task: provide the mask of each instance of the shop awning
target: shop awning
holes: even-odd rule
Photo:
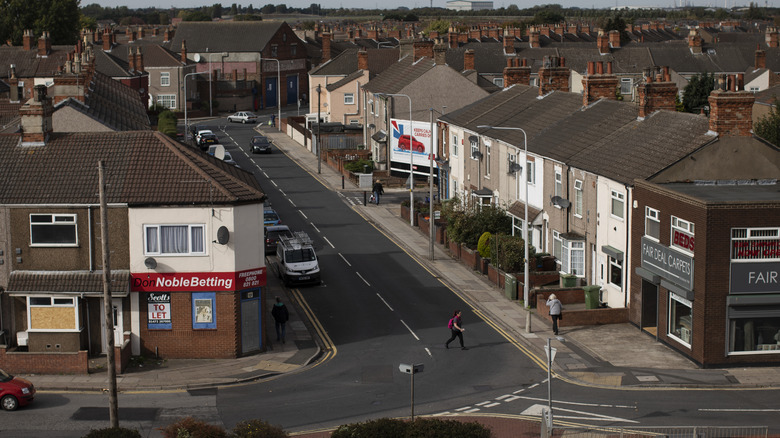
[[[619,261],[623,261],[624,257],[624,253],[621,251],[611,246],[607,245],[603,245],[602,248],[602,252],[603,252],[610,256],[610,257]]]
[[[9,277],[8,294],[12,296],[23,296],[33,294],[54,294],[69,295],[102,296],[103,292],[103,275],[102,271],[91,272],[87,271],[12,271]],[[112,270],[110,277],[110,288],[112,297],[123,297],[129,295],[130,287],[130,270]]]
[[[686,289],[676,284],[661,278],[660,281],[660,285],[666,289],[690,301],[694,301],[694,292]]]

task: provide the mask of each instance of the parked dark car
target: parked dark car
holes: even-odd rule
[[[13,376],[0,369],[0,407],[5,410],[10,411],[16,410],[19,406],[25,406],[34,400],[34,396],[36,391],[33,384],[27,380]]]
[[[276,248],[279,241],[280,237],[292,237],[292,233],[287,225],[275,225],[271,226],[264,227],[265,241],[265,251],[266,255],[273,254],[276,252]]]
[[[264,136],[253,136],[250,143],[250,151],[253,153],[272,153],[271,146],[271,140]]]
[[[219,140],[216,134],[202,134],[199,139],[199,145],[200,149],[204,151],[208,150],[209,146],[215,144],[219,144]]]

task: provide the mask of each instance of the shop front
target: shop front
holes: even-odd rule
[[[265,283],[265,266],[237,272],[139,273],[131,273],[131,291],[137,300],[140,321],[139,332],[141,354],[169,358],[231,358],[264,350],[262,326],[264,311],[261,297]]]

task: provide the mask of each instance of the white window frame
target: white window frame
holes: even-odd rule
[[[675,293],[669,293],[669,298],[667,314],[667,335],[671,338],[676,340],[682,344],[690,348],[692,343],[684,341],[681,337],[676,336],[671,330],[672,326],[672,311],[673,301],[676,301],[685,306],[691,309],[690,315],[691,321],[691,332],[689,336],[692,340],[693,320],[693,313],[692,302],[680,296]]]
[[[563,197],[562,186],[562,169],[556,166],[555,171],[555,187],[554,185],[555,193],[554,191],[555,196]],[[560,207],[556,205],[557,208],[561,208]]]
[[[553,249],[552,251],[557,263],[560,265],[563,252],[562,240],[558,231],[552,230],[553,238]]]
[[[27,332],[79,332],[79,323],[80,319],[78,301],[78,297],[70,297],[45,295],[28,295],[26,299],[28,311],[27,312]],[[45,307],[63,307],[74,308],[74,314],[73,329],[32,328],[32,319],[31,310],[33,308],[42,308]],[[35,299],[38,298],[48,298],[50,303],[51,304],[32,304],[30,299]],[[70,300],[70,304],[57,303],[53,302],[56,300]]]
[[[571,256],[575,253],[581,253],[581,269],[575,275],[581,278],[585,278],[585,242],[581,240],[569,240],[561,238],[561,253],[562,257],[561,264],[561,272],[568,273],[573,273],[572,264],[573,257]]]
[[[171,109],[176,109],[176,94],[159,94],[156,99],[157,104],[163,107]]]
[[[355,103],[355,97],[354,93],[344,93],[344,105],[354,105]]]
[[[166,87],[170,86],[170,72],[161,72],[160,75],[160,86],[162,87]]]
[[[691,239],[695,237],[694,228],[695,230],[694,223],[680,218],[675,216],[671,216],[670,231],[670,237],[669,246],[681,251],[692,256],[693,252],[689,249],[678,245],[674,243],[674,231],[679,231],[686,234],[690,235]]]
[[[621,292],[623,289],[623,262],[612,257],[608,256],[609,269],[607,273],[607,280],[608,284],[617,287]],[[613,267],[620,270],[620,284],[617,284],[612,281],[612,271]]]
[[[583,208],[583,180],[575,180],[574,187],[574,212],[573,214],[577,217],[582,218]]]
[[[474,157],[475,152],[479,152],[479,144],[478,140],[476,141],[470,140],[471,150],[470,158],[475,161],[479,161],[477,160],[479,159]]]
[[[611,209],[610,213],[612,217],[618,219],[622,221],[625,215],[625,194],[615,190],[611,190]],[[616,203],[620,203],[619,215],[615,214],[616,207]]]
[[[459,147],[457,134],[453,134],[452,139],[452,148],[451,153],[452,151],[452,156],[457,157],[458,155],[458,145]]]
[[[651,207],[645,206],[645,229],[644,236],[654,241],[659,242],[660,240],[660,211]],[[656,224],[658,231],[658,236],[654,236],[651,234],[649,232],[648,222],[652,222]]]
[[[504,78],[502,77],[497,77],[493,78],[493,83],[495,86],[503,88],[504,86]]]
[[[738,262],[773,261],[780,261],[780,254],[773,250],[779,245],[775,244],[780,237],[780,227],[771,227],[749,228],[739,227],[741,228],[733,228],[731,232],[731,262]],[[763,253],[759,252],[754,255],[746,255],[740,256],[735,251],[735,242],[740,242],[747,249],[752,249],[769,248],[769,250]]]
[[[528,158],[526,158],[526,169],[527,169],[526,173],[527,177],[526,182],[531,185],[535,185],[536,178],[535,165],[535,160],[532,160]]]
[[[491,167],[491,143],[489,140],[485,140],[484,145],[485,143],[485,177],[488,178],[490,177]]]
[[[29,215],[30,233],[30,247],[74,247],[78,246],[78,233],[77,214],[44,213],[32,213]],[[74,241],[64,243],[42,242],[35,243],[33,240],[34,236],[34,227],[61,226],[72,226],[73,228]],[[32,219],[35,216],[51,216],[51,222],[33,222]]]
[[[206,233],[206,224],[145,224],[143,228],[144,255],[167,256],[181,256],[185,257],[190,256],[202,256],[207,254]],[[187,227],[187,252],[177,253],[163,253],[160,244],[161,240],[160,231],[161,227]],[[192,234],[194,229],[199,228],[202,230],[203,251],[198,252],[192,251]],[[158,247],[156,251],[150,251],[149,248],[148,234],[152,229],[156,229],[157,243]]]
[[[633,82],[632,78],[621,78],[620,83],[620,91],[621,95],[626,96],[632,96],[633,94]]]

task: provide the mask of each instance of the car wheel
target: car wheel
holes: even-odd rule
[[[18,408],[19,404],[18,400],[14,396],[10,395],[5,395],[0,401],[0,405],[3,410],[10,411],[16,410]]]
[[[241,122],[244,124],[248,123],[248,120],[245,119]]]

